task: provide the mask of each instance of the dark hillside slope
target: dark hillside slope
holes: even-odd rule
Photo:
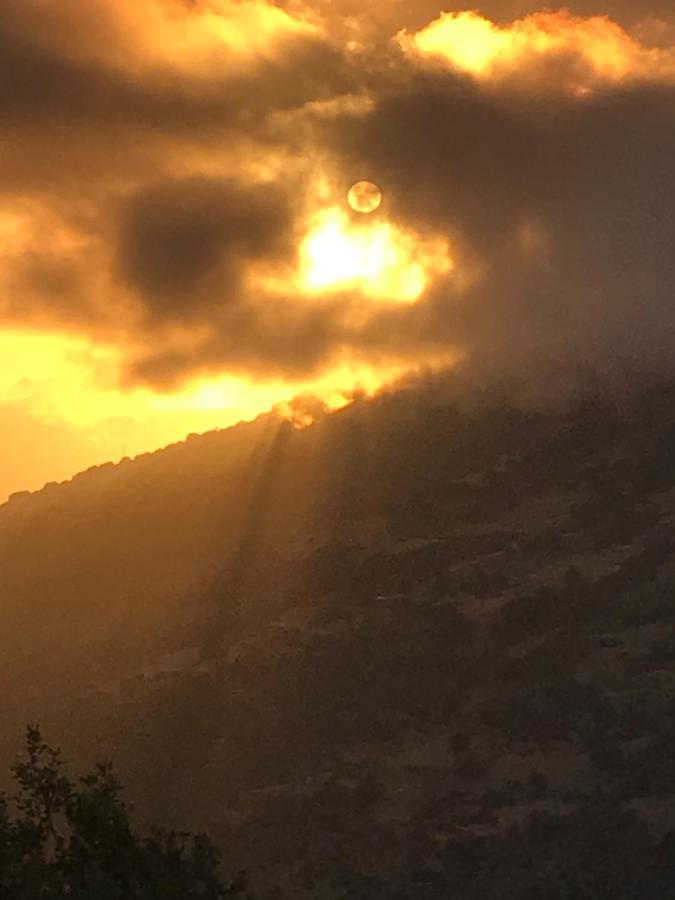
[[[565,412],[525,412],[485,402],[479,408],[439,402],[432,393],[414,390],[354,405],[301,432],[272,415],[135,460],[85,473],[67,484],[14,500],[0,510],[1,668],[7,701],[1,730],[6,754],[25,719],[40,720],[47,734],[85,756],[113,752],[144,811],[189,827],[208,825],[254,869],[261,864],[296,897],[458,897],[586,896],[566,881],[571,860],[582,857],[572,835],[598,826],[598,859],[609,833],[654,856],[654,891],[662,890],[658,845],[675,825],[675,641],[673,611],[675,580],[675,391],[663,386],[622,405],[587,402]],[[527,861],[513,829],[538,816],[536,859]],[[637,896],[630,871],[615,886],[606,886],[590,896]],[[520,874],[506,888],[507,858]]]

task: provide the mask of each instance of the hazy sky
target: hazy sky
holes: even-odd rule
[[[299,393],[315,392],[332,406],[343,401],[357,385],[370,390],[410,370],[458,366],[471,380],[507,382],[525,395],[545,399],[590,377],[613,388],[672,372],[675,347],[675,17],[671,0],[580,0],[564,12],[540,12],[533,2],[488,0],[473,13],[428,0],[237,2],[229,0],[3,0],[0,22],[0,111],[3,139],[0,157],[0,495],[64,477],[87,465],[146,450],[254,414]],[[348,208],[346,192],[360,178],[376,181],[385,198],[378,211],[364,216]]]

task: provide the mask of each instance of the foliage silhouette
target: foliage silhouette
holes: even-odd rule
[[[215,900],[248,896],[242,879],[227,887],[221,882],[218,872],[220,853],[207,836],[157,830],[149,836],[137,835],[130,822],[129,808],[121,796],[121,787],[109,764],[100,764],[89,774],[74,780],[67,776],[60,751],[44,744],[39,727],[28,726],[26,738],[25,757],[12,768],[17,788],[15,796],[0,795],[0,900],[49,900],[67,897],[79,900]]]

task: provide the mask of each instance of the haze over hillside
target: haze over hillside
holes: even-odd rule
[[[604,820],[614,837],[654,853],[675,824],[672,716],[675,688],[673,620],[675,488],[673,457],[675,386],[660,386],[623,401],[588,398],[552,411],[516,408],[487,395],[469,405],[441,384],[362,401],[301,431],[273,414],[130,461],[102,467],[0,507],[2,594],[3,761],[11,757],[25,720],[35,720],[77,760],[114,755],[144,816],[210,829],[264,886],[279,883],[294,897],[445,897],[452,886],[463,897],[521,897],[552,879],[545,865],[571,872],[583,865],[571,833],[594,835]],[[619,880],[651,897],[638,860],[628,853]],[[509,830],[539,816],[535,830],[517,840]],[[519,858],[524,841],[540,841],[528,866]]]
[[[128,897],[138,872],[161,860],[148,885],[166,884],[180,842],[134,844],[121,806],[89,800],[116,790],[106,774],[77,790],[54,779],[57,743],[79,773],[111,756],[136,808],[135,834],[146,835],[153,823],[214,835],[230,867],[249,869],[254,900],[667,900],[675,895],[675,0],[569,0],[559,9],[531,0],[483,0],[480,6],[425,0],[0,0],[0,772],[6,772],[28,724],[28,764],[16,772],[27,802],[6,806],[0,783],[0,900],[166,900],[154,886]],[[209,878],[191,857],[168,889],[212,882],[216,855],[196,841]],[[113,896],[102,896],[99,863],[121,835],[126,851],[105,874]]]

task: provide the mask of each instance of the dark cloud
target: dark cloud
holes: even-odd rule
[[[195,369],[207,371],[229,368],[296,377],[314,373],[344,347],[371,359],[406,358],[417,362],[451,349],[468,355],[471,368],[495,379],[515,377],[531,364],[539,374],[564,368],[611,372],[616,380],[640,369],[655,374],[671,370],[675,340],[675,176],[671,162],[675,155],[675,90],[653,87],[611,92],[583,102],[563,97],[542,103],[486,94],[444,74],[420,77],[412,73],[403,86],[385,92],[378,107],[366,118],[333,121],[315,140],[339,155],[343,170],[369,174],[383,186],[393,221],[434,230],[452,238],[457,270],[414,306],[384,307],[360,326],[348,326],[355,299],[321,300],[315,308],[289,300],[247,303],[221,321],[207,342],[188,353],[151,353],[133,369],[138,377],[165,380]],[[462,277],[465,271],[472,273],[467,285]]]
[[[74,54],[71,41],[46,40],[40,24],[54,27],[60,19],[56,0],[6,0],[0,25],[0,113],[5,124],[14,125],[40,118],[50,129],[81,124],[89,128],[126,126],[150,132],[158,128],[173,135],[194,131],[219,132],[240,123],[243,115],[259,115],[333,95],[354,82],[342,53],[319,35],[306,33],[280,35],[273,51],[245,64],[224,47],[212,64],[174,67],[156,60],[134,61],[133,33],[117,40],[119,61],[94,50],[96,46],[108,47],[110,21],[97,22],[84,15],[70,15],[74,23],[80,19],[81,43],[92,48],[89,53]],[[39,13],[50,12],[46,22],[41,23]]]
[[[339,49],[316,33],[281,34],[269,52],[244,62],[225,47],[208,63],[176,66],[144,56],[134,44],[149,35],[121,34],[121,25],[109,11],[123,3],[94,3],[89,13],[77,3],[46,0],[6,0],[0,19],[0,124],[3,130],[3,154],[0,164],[0,202],[33,193],[59,206],[80,202],[82,195],[108,203],[110,192],[131,181],[153,180],[162,170],[176,168],[176,158],[196,150],[214,152],[221,144],[231,153],[251,151],[250,142],[275,142],[266,124],[268,115],[351,90],[358,76]],[[79,35],[76,43],[69,30]],[[80,45],[89,51],[76,52]]]
[[[395,218],[432,226],[454,236],[459,266],[477,269],[476,284],[458,291],[452,278],[421,306],[394,314],[395,328],[387,327],[391,314],[383,315],[371,329],[370,339],[377,345],[387,333],[390,341],[445,341],[471,350],[474,360],[497,370],[508,361],[511,366],[536,356],[569,357],[604,367],[637,360],[658,370],[675,348],[675,254],[675,171],[672,166],[675,150],[675,89],[663,87],[646,87],[606,93],[584,102],[562,98],[530,103],[461,87],[456,80],[436,72],[388,95],[374,112],[356,127],[344,122],[329,137],[342,154],[344,166],[369,173],[384,186]]]
[[[313,305],[299,305],[293,297],[282,298],[276,296],[262,298],[257,302],[247,301],[221,311],[205,339],[178,349],[163,349],[160,342],[149,342],[145,351],[131,363],[127,376],[131,382],[138,381],[173,389],[186,375],[207,374],[231,371],[257,378],[269,377],[299,379],[318,374],[344,348],[350,348],[359,337],[345,326],[346,313],[352,306],[349,298],[339,297]]]
[[[209,64],[172,66],[143,56],[141,38],[151,45],[156,35],[134,34],[133,24],[140,5],[94,0],[85,8],[76,0],[6,0],[0,19],[0,123],[3,129],[3,150],[0,159],[0,218],[17,213],[28,222],[36,217],[41,227],[31,227],[29,246],[2,260],[0,314],[7,320],[101,332],[116,321],[127,334],[138,303],[161,327],[161,317],[191,318],[238,295],[245,264],[265,254],[276,259],[288,253],[293,231],[289,174],[282,189],[247,186],[245,180],[176,176],[191,169],[185,159],[206,159],[206,166],[233,172],[278,149],[279,139],[267,122],[271,115],[340,93],[354,83],[354,75],[341,52],[316,33],[290,33],[277,38],[268,52],[242,62],[233,52],[217,52]],[[60,236],[67,231],[72,245],[65,253]]]
[[[247,263],[264,257],[268,261],[293,254],[294,240],[290,199],[279,188],[267,186],[246,186],[231,180],[208,178],[188,178],[155,184],[143,189],[132,198],[124,212],[118,245],[118,265],[121,276],[138,293],[151,315],[181,318],[204,314],[205,308],[219,308],[238,299],[241,289],[241,279]]]
[[[9,294],[3,311],[6,318],[19,320],[27,315],[38,323],[41,319],[48,326],[55,319],[71,318],[75,323],[90,322],[98,318],[98,312],[90,296],[93,287],[88,269],[78,260],[57,253],[34,250],[24,252],[14,266],[9,283]],[[48,311],[57,308],[62,314],[58,317],[50,317]]]

